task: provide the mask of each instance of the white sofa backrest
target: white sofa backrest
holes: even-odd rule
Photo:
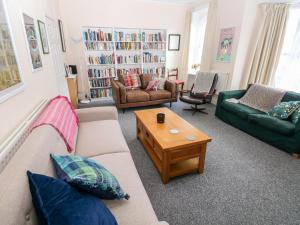
[[[18,150],[8,164],[0,174],[0,180],[1,184],[0,189],[0,223],[7,225],[38,225],[36,215],[33,207],[26,171],[29,170],[33,172],[51,176],[55,176],[55,171],[50,158],[50,153],[65,155],[69,154],[68,153],[64,142],[55,129],[46,125],[35,129],[33,131]]]

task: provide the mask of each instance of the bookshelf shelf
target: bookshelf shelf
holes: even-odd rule
[[[108,99],[112,97],[112,91],[110,81],[111,79],[115,79],[120,75],[126,74],[130,72],[137,73],[142,73],[146,74],[151,73],[156,73],[161,77],[165,77],[166,62],[150,62],[154,61],[166,60],[166,35],[167,33],[165,29],[152,29],[130,28],[100,27],[86,26],[81,29],[82,31],[83,43],[86,61],[88,69],[88,76],[90,87],[90,94],[92,99]],[[108,63],[92,64],[96,62],[110,62]]]

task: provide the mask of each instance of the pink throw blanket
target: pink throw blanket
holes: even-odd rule
[[[42,125],[49,125],[55,128],[60,135],[63,139],[66,145],[69,152],[71,152],[75,149],[79,120],[72,105],[66,96],[58,96],[53,99],[50,102],[43,111],[37,120],[33,124],[31,130]]]

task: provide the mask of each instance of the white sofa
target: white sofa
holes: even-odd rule
[[[75,154],[91,158],[104,166],[115,175],[124,190],[131,195],[130,200],[116,200],[104,201],[116,218],[120,225],[167,225],[167,222],[159,222],[156,216],[146,192],[140,179],[118,122],[118,117],[117,110],[113,107],[97,107],[99,108],[78,109],[77,113],[80,121]],[[5,168],[0,175],[0,224],[11,225],[36,225],[38,224],[31,198],[26,171],[30,171],[55,177],[55,172],[49,154],[52,153],[63,155],[69,154],[62,139],[56,131],[51,126],[43,126],[34,130],[26,139]]]

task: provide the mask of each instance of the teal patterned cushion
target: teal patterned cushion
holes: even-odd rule
[[[292,115],[294,111],[298,109],[300,106],[300,101],[290,101],[288,102],[282,102],[274,107],[273,108],[269,113],[268,111],[268,115],[281,119],[286,119],[291,115]]]
[[[54,163],[56,170],[57,176],[62,179],[68,183],[81,189],[97,196],[103,199],[120,199],[124,198],[128,200],[130,195],[124,193],[117,180],[109,171],[102,166],[96,163],[95,161],[79,156],[70,155],[66,156],[60,156],[52,154],[51,153],[51,157]]]
[[[298,123],[300,116],[300,107],[294,111],[291,117],[291,119],[294,124]]]

